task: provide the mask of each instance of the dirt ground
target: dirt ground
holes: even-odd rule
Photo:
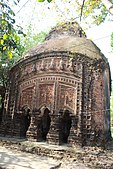
[[[36,155],[28,153],[23,152],[19,152],[16,150],[11,150],[4,147],[0,147],[0,163],[1,167],[4,167],[8,169],[44,169],[42,168],[47,169],[53,167],[56,165],[57,165],[57,160],[47,157],[43,157]]]
[[[8,138],[0,138],[0,167],[2,167],[8,169],[91,169],[89,168],[96,169],[113,169],[113,144],[112,142],[108,145],[106,149],[105,149],[98,147],[82,147],[84,148],[78,147],[68,147],[67,145],[61,146],[54,145],[50,145],[44,142],[40,143],[23,140]]]

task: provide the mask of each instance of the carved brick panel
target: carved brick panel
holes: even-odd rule
[[[32,110],[33,100],[34,86],[24,89],[21,93],[20,100],[20,107],[21,109],[24,105],[28,105]]]
[[[41,73],[45,71],[51,72],[55,71],[56,72],[61,72],[63,71],[67,73],[68,72],[72,74],[72,73],[76,74],[76,75],[81,77],[82,73],[82,64],[78,62],[71,60],[67,57],[63,58],[65,57],[60,58],[62,57],[49,57],[47,58],[41,59],[37,61],[34,63],[29,64],[22,68],[21,71],[21,75],[24,76],[29,74],[33,72],[34,71],[38,71],[36,72]]]
[[[52,107],[54,103],[54,84],[39,84],[39,97],[38,95],[39,99],[39,107],[43,105],[44,104],[48,105],[48,106]]]
[[[61,109],[65,107],[67,107],[75,111],[73,112],[76,112],[76,99],[77,95],[76,92],[76,88],[62,84],[59,84],[59,93],[58,91],[59,95],[59,101],[58,99],[59,104],[59,108]]]

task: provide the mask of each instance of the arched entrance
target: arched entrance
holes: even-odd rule
[[[70,133],[70,130],[72,121],[70,116],[70,112],[68,110],[64,110],[66,111],[62,112],[62,115],[60,123],[60,131],[61,129],[60,134],[61,143],[67,143],[68,141],[68,137]]]
[[[50,128],[51,119],[49,114],[50,112],[51,111],[47,108],[45,108],[43,115],[41,119],[41,136],[43,141],[46,141],[46,138]]]
[[[26,134],[31,122],[30,110],[27,106],[23,108],[23,113],[22,122],[21,126],[22,124],[21,129],[22,127],[21,132],[22,132],[21,135],[22,137],[26,137]]]

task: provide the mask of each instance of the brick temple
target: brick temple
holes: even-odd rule
[[[111,84],[109,63],[106,58],[92,41],[87,38],[84,32],[76,22],[71,22],[57,26],[51,30],[49,34],[45,39],[44,43],[39,45],[32,49],[23,57],[22,57],[10,71],[10,83],[6,94],[4,106],[4,111],[0,128],[0,134],[6,136],[17,137],[30,139],[36,141],[46,141],[51,144],[56,144],[61,145],[66,143],[70,145],[80,144],[81,145],[98,145],[105,144],[110,138],[110,92]]]

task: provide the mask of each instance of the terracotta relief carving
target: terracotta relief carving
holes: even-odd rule
[[[40,70],[44,71],[43,70],[45,69],[44,60],[41,61]]]
[[[73,64],[72,59],[70,62],[69,60],[68,69],[69,71],[73,71]]]
[[[40,106],[44,104],[50,105],[53,106],[54,100],[54,85],[52,84],[39,84],[39,93],[40,91],[39,96],[39,104]]]
[[[77,62],[75,63],[73,63],[73,72],[81,76],[82,74],[82,68],[83,70],[82,65],[82,64]]]
[[[79,75],[83,74],[82,73],[82,64],[73,62],[74,61],[67,59],[69,58],[63,59],[65,58],[59,58],[55,57],[57,58],[46,58],[42,60],[37,61],[36,63],[30,64],[25,67],[21,68],[21,75],[24,76],[33,72],[36,71],[39,73],[41,71],[53,71],[53,70],[58,72],[60,71],[64,71],[68,72],[67,71],[75,73]]]
[[[26,66],[25,71],[26,72],[28,73],[26,74],[30,74],[33,70],[33,64],[30,64]]]
[[[59,105],[62,109],[62,106],[64,106],[68,107],[72,109],[75,109],[75,99],[76,95],[75,88],[68,86],[70,87],[63,85],[60,84],[59,89],[60,90],[59,93],[60,93],[59,100]]]
[[[34,73],[36,70],[36,63],[33,63],[33,69],[32,69]]]
[[[62,70],[64,69],[64,64],[62,58],[59,63],[59,69]]]
[[[49,69],[54,70],[55,66],[54,58],[52,58],[50,64]]]
[[[32,107],[33,96],[34,86],[27,88],[22,91],[20,97],[20,103],[19,107],[21,108],[25,105],[28,105],[31,109]]]
[[[25,69],[26,68],[21,68],[21,76],[23,76],[27,75],[27,73]]]
[[[0,134],[5,136],[17,136],[21,138],[22,136],[39,141],[46,141],[51,144],[64,144],[66,143],[75,146],[77,144],[82,146],[86,145],[95,147],[95,145],[105,147],[108,140],[109,142],[111,138],[110,123],[110,88],[111,86],[110,69],[108,61],[92,41],[85,39],[86,36],[80,38],[82,29],[76,22],[68,23],[58,26],[57,26],[51,30],[44,43],[32,49],[23,57],[11,69],[9,73],[10,82],[7,89],[5,99],[5,106],[0,124]],[[85,41],[85,45],[81,48],[76,44],[83,44]],[[66,29],[68,25],[69,29]]]

